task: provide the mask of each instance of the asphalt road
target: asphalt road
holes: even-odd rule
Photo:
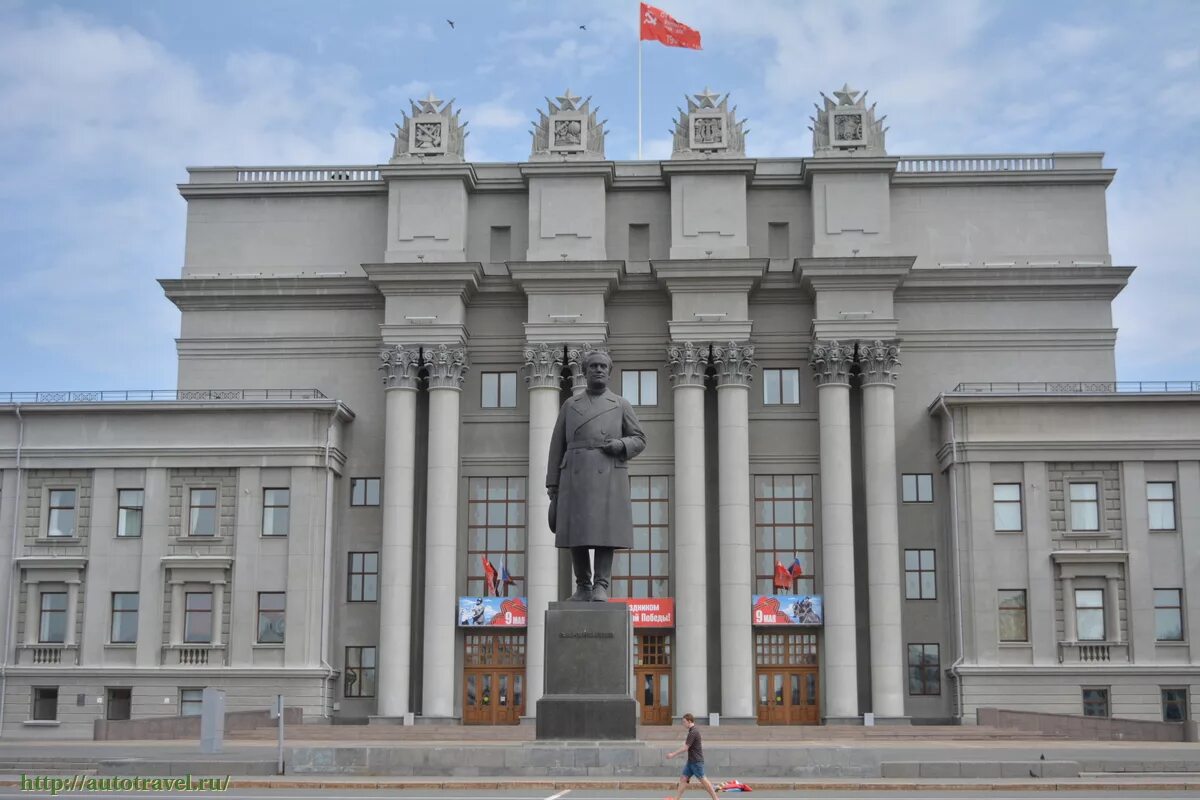
[[[537,791],[525,789],[508,792],[493,790],[366,790],[359,792],[345,791],[281,789],[238,789],[217,793],[203,793],[229,800],[364,800],[370,798],[388,798],[392,800],[537,800],[663,800],[664,791],[632,790],[583,790]],[[817,798],[833,800],[914,800],[926,798],[934,800],[1046,800],[1050,797],[1082,800],[1096,798],[1200,798],[1199,791],[1141,791],[1123,788],[1119,791],[1049,792],[1010,791],[991,789],[970,792],[950,791],[828,792],[757,790],[752,793],[719,793],[722,800],[744,797],[748,800],[791,800]],[[178,798],[201,793],[178,792],[168,793],[143,792],[139,793],[82,792],[57,795],[61,797],[103,797],[115,800],[146,800],[150,798]],[[0,787],[0,800],[48,796],[47,793],[28,792]],[[708,797],[702,789],[693,788],[684,793],[684,800]]]

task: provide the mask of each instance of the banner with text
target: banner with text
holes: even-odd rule
[[[526,627],[528,614],[525,597],[514,597],[470,596],[458,598],[458,625],[472,627],[495,626]]]
[[[752,625],[785,625],[818,626],[823,625],[823,605],[821,596],[815,595],[754,595],[752,599]]]
[[[609,602],[622,603],[628,604],[633,620],[634,628],[641,628],[656,627],[669,628],[674,626],[674,603],[673,598],[611,598]]]

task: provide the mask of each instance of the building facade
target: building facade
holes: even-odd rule
[[[603,348],[615,360],[614,386],[636,406],[649,446],[630,466],[636,547],[616,558],[613,589],[635,616],[635,686],[644,724],[668,723],[685,712],[763,724],[972,722],[979,706],[1158,719],[1192,718],[1200,665],[1200,384],[1117,384],[1111,306],[1133,271],[1110,262],[1104,192],[1114,176],[1097,153],[900,157],[886,154],[884,127],[862,94],[845,87],[817,108],[811,157],[750,159],[729,99],[704,90],[680,112],[670,160],[608,161],[594,108],[568,91],[538,115],[528,162],[469,163],[460,115],[431,94],[403,116],[388,164],[344,167],[194,168],[180,190],[189,207],[182,276],[160,282],[181,313],[178,389],[160,396],[65,393],[0,396],[0,554],[6,565],[2,734],[86,737],[94,720],[195,712],[201,688],[224,688],[229,708],[265,708],[277,691],[312,720],[510,724],[534,716],[543,681],[545,607],[570,593],[569,569],[547,528],[546,453],[559,404],[581,387],[581,354]]]

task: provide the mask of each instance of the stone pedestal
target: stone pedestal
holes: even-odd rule
[[[636,737],[637,705],[632,696],[632,622],[627,606],[619,603],[551,602],[545,616],[545,680],[543,696],[536,702],[536,739],[631,740]]]

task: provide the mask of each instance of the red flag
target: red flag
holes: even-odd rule
[[[790,570],[777,560],[774,572],[774,579],[773,584],[776,589],[791,590],[793,578]]]
[[[797,557],[790,566],[789,571],[794,580],[803,577],[803,566]]]
[[[681,23],[661,10],[645,3],[640,3],[640,40],[657,41],[667,46],[702,50],[700,32]]]
[[[498,574],[495,568],[485,556],[481,555],[481,559],[485,574],[485,580],[486,590],[489,595],[499,596]]]

